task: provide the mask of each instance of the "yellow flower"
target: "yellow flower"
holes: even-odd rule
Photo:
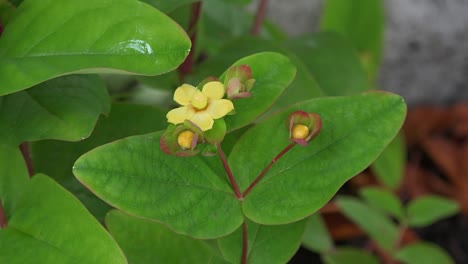
[[[205,84],[201,91],[191,85],[185,84],[176,89],[174,96],[174,101],[181,105],[181,107],[169,111],[166,116],[169,123],[176,124],[182,123],[186,120],[189,120],[198,126],[203,131],[211,129],[215,120],[223,117],[235,108],[230,100],[222,99],[225,93],[224,85],[218,81],[213,81]]]

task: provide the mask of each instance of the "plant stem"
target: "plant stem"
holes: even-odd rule
[[[246,220],[244,218],[244,221],[242,227],[243,240],[242,245],[242,249],[241,264],[247,264],[248,250],[248,237]]]
[[[187,32],[188,32],[192,44],[191,49],[184,62],[180,65],[178,70],[179,72],[179,76],[181,83],[184,81],[186,75],[191,72],[194,59],[194,55],[197,36],[197,26],[199,19],[201,11],[201,7],[202,3],[200,0],[199,2],[193,3],[191,7],[191,10],[189,24]]]
[[[273,158],[270,162],[257,177],[250,185],[242,194],[242,197],[246,197],[247,195],[252,189],[264,176],[269,170],[273,165],[275,163],[285,154],[297,144],[295,143],[290,143],[289,145],[285,147],[282,151]]]
[[[20,144],[20,149],[27,167],[30,178],[31,177],[34,175],[34,171],[32,163],[32,159],[31,159],[29,143],[28,142],[24,142]]]
[[[255,36],[258,36],[260,33],[261,27],[265,16],[268,3],[268,0],[260,0],[255,16],[253,26],[252,24],[251,34]]]
[[[7,221],[6,216],[4,212],[2,201],[0,198],[0,228],[3,229],[7,227]]]
[[[238,200],[242,200],[243,198],[241,194],[238,186],[233,175],[228,163],[225,155],[219,143],[216,145],[218,152],[219,155],[231,184],[235,193],[236,197]]]

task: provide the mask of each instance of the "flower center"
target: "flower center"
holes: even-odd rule
[[[292,138],[295,139],[306,139],[309,134],[309,129],[307,126],[300,124],[295,124],[292,129]]]
[[[185,130],[178,135],[177,141],[179,146],[183,149],[191,149],[192,147],[192,141],[194,137],[194,132],[193,132],[189,130]]]
[[[197,109],[199,110],[203,109],[207,106],[208,100],[207,96],[200,91],[198,89],[193,95],[191,101],[192,106]]]

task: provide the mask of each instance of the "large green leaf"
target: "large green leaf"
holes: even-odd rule
[[[387,252],[392,252],[394,249],[395,243],[398,237],[398,230],[396,226],[392,221],[379,211],[355,198],[342,196],[337,199],[336,203],[343,213],[354,222],[363,230],[383,249]]]
[[[361,249],[349,247],[345,247],[343,248],[339,248],[335,251],[331,253],[322,256],[325,264],[378,264],[380,263],[377,257]]]
[[[0,140],[15,146],[24,141],[33,141],[43,139],[56,139],[74,141],[81,140],[89,136],[97,120],[100,113],[107,113],[110,107],[109,98],[104,84],[98,77],[90,75],[72,75],[51,80],[28,90],[0,97]]]
[[[322,118],[322,130],[319,136],[306,147],[296,146],[273,165],[265,176],[243,201],[243,212],[253,221],[263,224],[284,224],[302,219],[313,213],[324,205],[346,181],[367,167],[380,153],[397,133],[405,117],[406,106],[401,97],[389,93],[375,92],[356,96],[319,98],[296,104],[273,116],[246,132],[234,147],[229,158],[232,170],[242,190],[245,190],[269,162],[284,148],[289,144],[289,132],[286,125],[287,116],[292,112],[298,110],[317,113]]]
[[[451,216],[455,214],[459,211],[459,205],[454,201],[441,196],[433,195],[427,195],[411,201],[407,207],[407,214],[409,225],[413,227],[424,227],[444,218]]]
[[[369,75],[372,80],[375,76],[381,59],[382,52],[384,21],[384,9],[382,0],[366,0],[354,1],[332,0],[326,0],[321,25],[322,30],[337,32],[349,38],[360,54],[361,60],[368,71]]]
[[[403,220],[405,216],[404,210],[400,200],[399,201],[399,197],[392,193],[387,190],[381,188],[375,187],[366,187],[359,190],[360,194],[367,202],[371,206],[384,212],[389,214],[394,217],[398,219]]]
[[[25,89],[49,79],[74,72],[83,73],[127,73],[149,75],[159,74],[175,69],[184,59],[190,50],[190,40],[182,29],[166,15],[146,4],[133,0],[104,0],[62,1],[46,0],[42,1],[26,0],[17,9],[15,18],[10,21],[0,39],[0,95],[6,94]]]
[[[155,7],[159,10],[167,14],[182,6],[190,4],[196,2],[200,1],[198,0],[142,0],[140,1],[145,2]]]
[[[302,243],[307,248],[311,250],[315,251],[319,253],[325,253],[329,252],[333,249],[334,245],[333,241],[329,233],[326,225],[323,219],[319,213],[316,213],[308,218],[306,226]]]
[[[285,89],[293,80],[296,73],[296,69],[294,65],[287,57],[278,53],[268,52],[263,52],[252,55],[239,60],[232,65],[249,65],[252,71],[252,78],[256,80],[251,92],[251,97],[239,99],[233,101],[236,114],[225,116],[228,131],[232,131],[242,127],[252,122],[271,107]],[[224,81],[224,75],[220,78]]]
[[[304,230],[306,221],[299,221],[288,225],[266,226],[257,224],[251,221],[247,220],[248,255],[247,258],[249,264],[255,264],[266,263],[270,264],[277,263],[286,263],[294,254],[299,248]],[[230,235],[219,239],[219,246],[225,258],[233,263],[241,263],[243,236],[242,227]]]
[[[113,237],[122,248],[130,263],[135,264],[162,263],[211,263],[213,258],[218,258],[213,252],[210,247],[203,242],[199,240],[175,233],[163,225],[149,220],[133,217],[116,210],[109,212],[106,218],[106,225]]]
[[[401,182],[404,175],[405,164],[406,160],[406,147],[404,143],[404,139],[402,134],[400,132],[388,146],[384,152],[375,160],[371,167],[377,178],[381,183],[393,189],[397,189]]]
[[[0,161],[0,197],[6,210],[8,224],[5,229],[0,229],[0,263],[78,263],[126,263],[125,257],[113,239],[79,202],[75,197],[66,191],[46,176],[38,174],[28,181],[24,166],[20,164],[21,156],[17,151],[1,147],[0,156],[7,159]],[[16,169],[7,169],[14,164]],[[5,164],[8,160],[13,163]],[[13,158],[7,158],[9,154]]]
[[[168,125],[165,116],[166,112],[149,106],[118,103],[114,103],[109,116],[101,116],[93,132],[89,138],[78,142],[68,142],[52,140],[47,140],[31,143],[31,154],[33,161],[33,166],[36,172],[47,174],[74,194],[91,212],[96,217],[100,220],[103,220],[105,215],[109,209],[108,205],[98,198],[76,180],[72,172],[72,167],[74,163],[81,155],[94,148],[109,142],[125,137],[138,134],[143,134],[162,129]]]
[[[422,263],[427,264],[453,264],[454,262],[448,254],[441,248],[437,245],[425,242],[418,242],[408,245],[401,249],[396,253],[395,258],[405,264],[418,264]]]
[[[130,137],[99,147],[80,157],[74,166],[74,174],[82,183],[104,200],[115,207],[132,214],[154,219],[167,225],[176,232],[200,238],[216,238],[232,232],[240,226],[243,220],[240,205],[226,179],[225,173],[217,157],[204,157],[200,155],[191,157],[168,156],[160,148],[160,139],[162,131],[145,135]]]
[[[349,42],[339,35],[331,33],[318,33],[320,34],[306,35],[290,39],[285,42],[285,46],[304,62],[325,94],[330,96],[341,95],[352,95],[369,90],[372,88],[369,84],[366,74],[359,61],[359,58]]]

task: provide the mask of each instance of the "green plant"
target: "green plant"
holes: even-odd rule
[[[371,89],[374,70],[366,72],[353,46],[336,33],[319,33],[286,40],[276,27],[269,23],[262,27],[262,9],[254,18],[239,8],[250,1],[223,1],[207,0],[202,3],[193,1],[144,1],[148,4],[132,0],[66,1],[2,1],[0,5],[2,33],[0,43],[0,262],[5,263],[118,263],[181,262],[196,263],[217,262],[282,263],[287,261],[299,247],[308,217],[326,204],[346,181],[371,164],[398,133],[406,113],[406,107],[401,97],[385,92],[362,92]],[[185,83],[197,84],[208,100],[189,98],[192,106],[202,111],[215,98],[233,106],[211,115],[211,121],[169,115],[169,128],[165,115],[173,105],[164,98],[172,98],[173,90]],[[217,80],[228,98],[203,91],[206,84],[212,85]],[[126,74],[124,81],[104,83],[100,77],[115,80],[107,74]],[[253,32],[264,37],[244,36],[249,29],[252,20]],[[143,101],[156,105],[162,109],[136,104]],[[209,56],[199,65],[194,59]],[[99,221],[104,221],[107,232]]]

